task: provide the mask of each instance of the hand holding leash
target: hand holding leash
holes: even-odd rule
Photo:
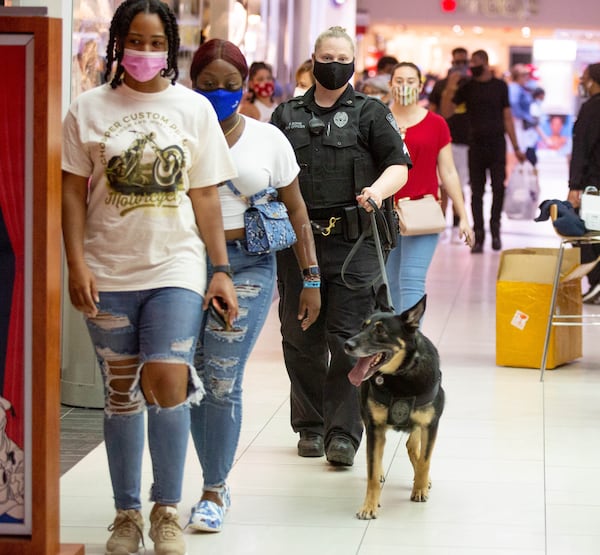
[[[382,199],[378,192],[371,187],[366,188],[362,189],[361,194],[356,197],[358,203],[368,212],[378,209],[382,203]]]

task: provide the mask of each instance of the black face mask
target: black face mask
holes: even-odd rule
[[[471,75],[475,78],[481,77],[483,75],[484,71],[484,66],[482,65],[478,65],[480,66],[470,66],[469,69],[471,73]]]
[[[350,79],[354,73],[354,61],[347,63],[332,62],[326,63],[315,61],[313,67],[313,72],[316,79],[322,86],[329,90],[337,90],[346,84]]]

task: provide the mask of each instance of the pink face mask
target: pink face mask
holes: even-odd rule
[[[124,54],[121,63],[129,75],[139,82],[146,82],[152,79],[163,69],[167,67],[167,52],[163,51],[140,51],[128,49],[124,49]]]
[[[253,85],[253,89],[255,93],[259,96],[264,98],[268,98],[272,96],[274,92],[274,83],[271,81],[264,81],[266,82],[257,83]]]

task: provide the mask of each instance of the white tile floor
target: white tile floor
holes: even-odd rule
[[[334,470],[322,459],[302,459],[296,456],[296,437],[289,428],[288,381],[282,361],[275,305],[247,369],[243,430],[237,457],[230,479],[234,499],[222,533],[214,535],[186,535],[189,555],[256,554],[264,555],[347,554],[468,555],[597,555],[600,551],[600,441],[595,418],[599,416],[600,348],[595,341],[597,327],[584,328],[584,357],[547,375],[542,384],[537,370],[495,366],[495,281],[499,255],[487,247],[483,255],[471,256],[466,248],[443,241],[438,248],[429,276],[427,314],[423,328],[440,350],[447,401],[432,462],[433,486],[429,503],[417,504],[408,500],[412,476],[404,445],[406,436],[389,431],[385,456],[386,480],[379,519],[361,522],[354,515],[362,500],[366,483],[364,441],[352,469]],[[85,544],[87,554],[102,554],[113,512],[104,448],[102,444],[61,478],[61,542]],[[558,245],[549,223],[503,221],[503,248]],[[540,164],[542,198],[566,198],[566,164],[549,158]],[[201,472],[190,447],[181,510],[182,521],[200,492]],[[144,489],[148,489],[151,479],[148,456],[144,463]],[[149,554],[153,543],[147,538]]]

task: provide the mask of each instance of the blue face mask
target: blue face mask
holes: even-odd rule
[[[218,121],[223,121],[233,114],[237,109],[241,100],[243,92],[242,88],[232,91],[221,88],[210,91],[206,91],[198,89],[193,89],[198,93],[206,97],[211,103],[218,117]]]

